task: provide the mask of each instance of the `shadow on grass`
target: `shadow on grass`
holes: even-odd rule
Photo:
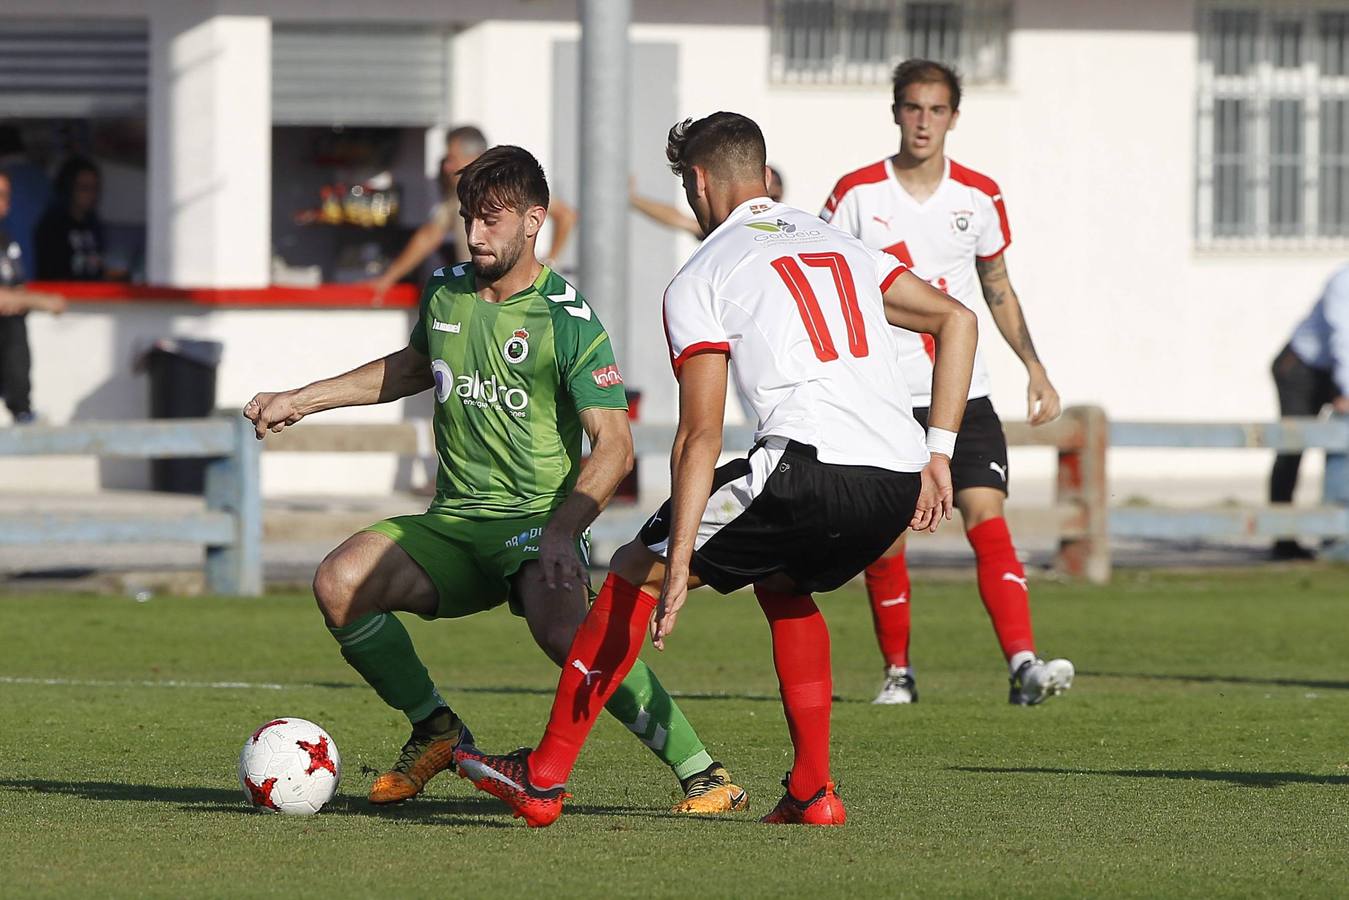
[[[1194,675],[1152,674],[1134,672],[1078,671],[1079,676],[1206,683],[1232,684],[1281,687],[1296,687],[1326,690],[1349,690],[1349,681],[1338,681],[1288,678],[1260,678],[1241,676],[1216,676]]]
[[[1349,776],[1312,774],[1291,772],[1252,772],[1211,770],[1135,769],[1100,770],[1036,767],[986,767],[958,766],[949,770],[985,774],[1080,775],[1133,778],[1148,778],[1168,780],[1190,780],[1224,782],[1243,787],[1273,788],[1291,784],[1331,785],[1349,785]]]
[[[515,685],[489,686],[463,686],[450,685],[441,687],[444,694],[475,694],[537,696],[554,697],[556,690],[555,686],[535,687]],[[703,691],[669,691],[670,695],[678,700],[730,700],[781,703],[780,694],[767,694]],[[369,689],[366,684],[349,682],[306,682],[287,686],[329,689]],[[858,703],[869,702],[862,699],[833,695],[834,703]]]
[[[143,785],[106,782],[72,782],[38,779],[0,779],[0,791],[19,793],[53,794],[97,801],[168,803],[187,811],[250,815],[256,814],[243,799],[241,792],[227,789],[184,786]],[[477,793],[461,798],[420,797],[406,803],[383,806],[374,806],[357,797],[339,795],[324,808],[323,816],[352,816],[407,821],[433,825],[456,826],[514,827],[503,804],[495,799]],[[629,817],[659,819],[685,818],[663,809],[570,803],[565,806],[567,815]]]

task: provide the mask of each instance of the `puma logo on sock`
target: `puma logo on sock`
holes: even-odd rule
[[[593,670],[589,669],[578,659],[574,659],[571,664],[577,671],[581,672],[585,679],[585,685],[590,686],[592,678],[602,674],[602,670],[595,669]]]
[[[901,594],[899,597],[892,599],[879,601],[879,606],[884,607],[891,607],[909,602],[906,595]]]
[[[1028,592],[1028,580],[1024,577],[1018,576],[1010,572],[1006,572],[1001,577],[1002,581],[1007,581],[1015,583],[1019,585]]]

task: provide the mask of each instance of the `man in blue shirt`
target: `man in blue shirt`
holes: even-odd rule
[[[1276,358],[1272,370],[1277,392],[1281,416],[1316,416],[1329,403],[1338,414],[1349,414],[1349,266],[1345,266],[1331,277],[1311,312],[1296,328],[1288,344]],[[1271,475],[1270,503],[1292,503],[1302,454],[1294,453],[1277,455]],[[1310,559],[1314,554],[1293,540],[1278,540],[1273,547],[1274,559]]]

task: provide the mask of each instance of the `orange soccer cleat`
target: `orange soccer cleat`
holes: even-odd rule
[[[402,749],[398,760],[391,770],[378,776],[371,788],[368,799],[370,803],[379,805],[401,802],[415,797],[436,774],[454,767],[454,752],[463,745],[471,745],[473,739],[470,730],[455,716],[448,730],[429,734],[415,727],[411,736]]]

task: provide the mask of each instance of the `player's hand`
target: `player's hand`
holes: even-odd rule
[[[255,435],[258,440],[262,440],[268,431],[279,434],[284,428],[298,423],[305,415],[296,408],[293,391],[273,393],[259,393],[244,406],[243,413],[255,426]]]
[[[1033,426],[1043,425],[1053,421],[1059,417],[1061,410],[1061,402],[1058,394],[1042,368],[1037,368],[1030,373],[1027,393],[1028,405],[1028,422]]]
[[[1335,413],[1342,415],[1349,415],[1349,395],[1341,395],[1333,398],[1332,405]]]
[[[687,599],[688,589],[688,569],[676,569],[672,567],[667,569],[664,583],[651,626],[652,642],[656,649],[661,651],[665,649],[664,639],[675,629],[676,617]]]
[[[943,519],[951,520],[954,494],[951,480],[950,461],[945,455],[933,453],[928,464],[920,473],[921,485],[919,498],[909,526],[914,532],[923,531],[934,533]]]
[[[577,585],[586,584],[587,573],[578,556],[574,539],[564,533],[545,528],[540,540],[539,561],[547,584],[550,590],[557,590],[559,585],[568,591]]]
[[[384,276],[381,276],[362,282],[362,285],[370,289],[372,293],[372,299],[376,301],[382,300],[391,288],[395,282],[388,279]]]

